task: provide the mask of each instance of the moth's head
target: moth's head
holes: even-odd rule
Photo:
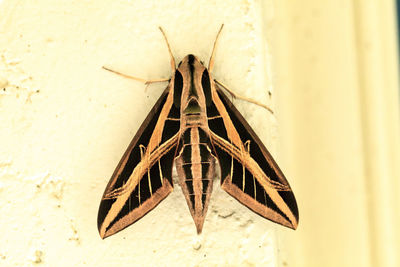
[[[189,54],[183,58],[175,72],[174,83],[174,103],[176,107],[182,106],[183,109],[195,100],[200,106],[208,106],[211,102],[211,80],[207,68],[203,64],[195,55]]]
[[[192,54],[188,54],[190,55],[185,56],[179,64],[178,63],[178,68],[182,65],[198,65],[204,66],[203,62],[196,56]]]

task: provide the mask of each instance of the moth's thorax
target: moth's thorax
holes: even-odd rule
[[[195,56],[190,54],[185,57],[180,63],[178,67],[177,72],[179,71],[182,76],[183,80],[182,85],[181,83],[182,88],[176,88],[176,91],[181,91],[181,104],[180,109],[182,121],[182,127],[201,127],[207,125],[206,102],[204,91],[202,85],[202,76],[206,68]]]

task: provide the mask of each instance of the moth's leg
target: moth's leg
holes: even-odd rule
[[[214,64],[214,62],[215,52],[218,40],[221,32],[223,28],[224,24],[222,24],[217,34],[216,38],[214,42],[213,48],[209,62],[208,71],[211,72],[213,68]]]
[[[157,79],[151,80],[147,80],[145,79],[132,76],[127,75],[111,69],[108,68],[104,66],[102,68],[106,70],[122,76],[126,78],[132,79],[137,81],[142,82],[147,85],[152,83],[161,82],[169,81],[170,79],[171,78]]]
[[[224,84],[216,80],[214,80],[216,84],[222,87],[223,88],[234,98],[240,99],[257,105],[266,109],[272,114],[273,114],[273,112],[271,108],[259,102],[249,98],[239,95],[236,93],[227,88]]]
[[[174,57],[171,50],[167,37],[165,33],[161,27],[159,27],[159,28],[161,32],[162,33],[167,45],[170,56],[170,62],[173,73],[174,72],[176,68],[175,61]]]

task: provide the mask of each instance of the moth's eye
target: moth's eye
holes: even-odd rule
[[[208,71],[206,68],[203,72],[201,82],[203,90],[205,97],[206,102],[206,106],[208,106],[210,105],[212,101],[211,88],[211,83]]]
[[[182,75],[179,70],[176,70],[174,80],[174,104],[178,109],[180,108],[182,91],[183,85],[183,79]]]

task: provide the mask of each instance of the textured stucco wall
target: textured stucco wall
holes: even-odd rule
[[[52,1],[48,0],[26,1],[3,0],[0,7],[0,266],[7,266],[211,266],[215,265],[246,266],[275,266],[285,261],[284,245],[278,243],[278,232],[295,233],[261,218],[244,207],[220,189],[216,181],[202,235],[198,236],[180,188],[177,184],[173,193],[155,209],[131,227],[105,240],[100,240],[96,224],[98,204],[104,189],[116,165],[145,116],[166,85],[154,84],[145,89],[144,85],[102,70],[101,66],[106,65],[125,73],[149,79],[169,76],[171,72],[165,44],[157,27],[162,26],[167,34],[177,62],[190,52],[208,62],[215,35],[221,24],[225,23],[216,57],[214,76],[239,93],[273,106],[273,87],[270,75],[269,45],[264,38],[273,14],[272,1],[264,1],[262,7],[258,1],[127,1]],[[240,101],[234,101],[273,154],[277,140],[275,118],[262,108]]]

